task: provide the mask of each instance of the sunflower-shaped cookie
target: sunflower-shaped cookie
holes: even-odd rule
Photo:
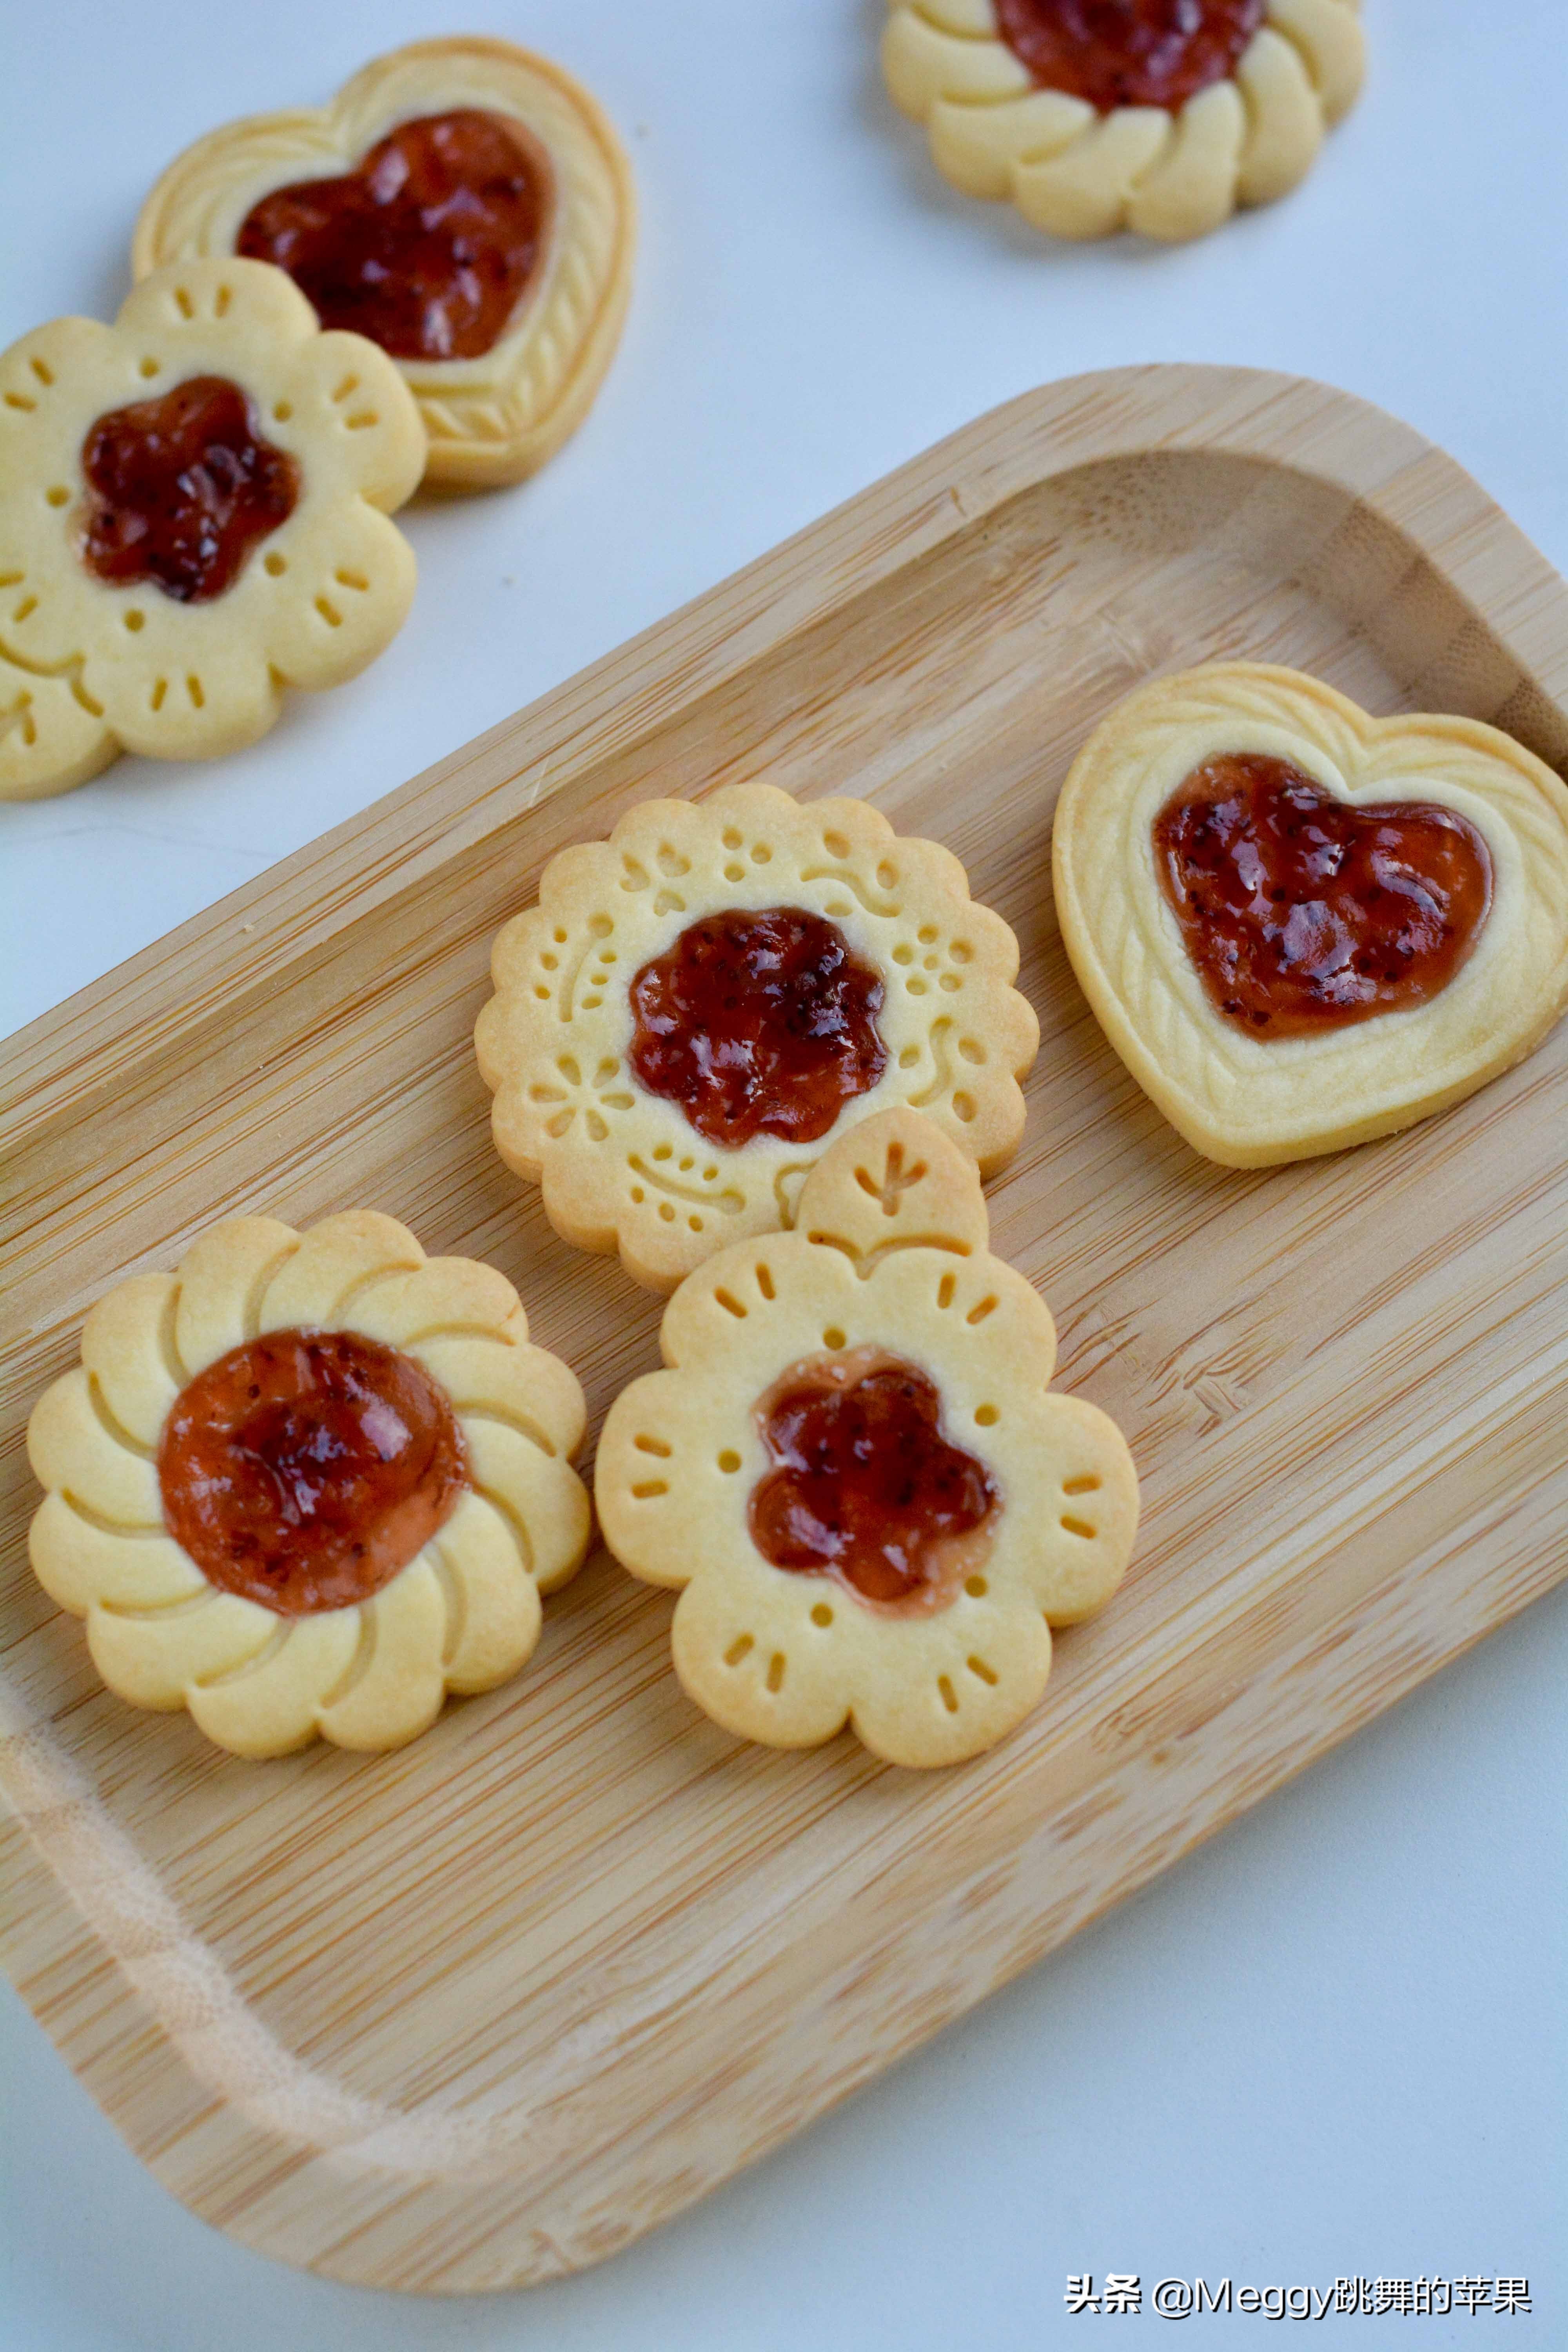
[[[894,102],[927,128],[933,162],[955,187],[980,197],[1010,199],[1030,223],[1060,237],[1091,238],[1125,227],[1164,241],[1191,238],[1219,226],[1237,206],[1268,203],[1294,188],[1312,163],[1326,128],[1343,115],[1360,90],[1364,57],[1356,0],[894,0],[881,48],[885,78]]]
[[[267,1217],[228,1220],[196,1239],[174,1275],[138,1276],[101,1299],[84,1326],[81,1365],[45,1392],[28,1425],[29,1457],[47,1496],[31,1525],[31,1560],[41,1583],[61,1606],[85,1618],[92,1659],[110,1689],[146,1708],[186,1708],[212,1740],[247,1757],[283,1755],[320,1735],[345,1748],[383,1750],[416,1738],[439,1713],[446,1692],[481,1692],[512,1676],[532,1652],[541,1624],[540,1597],[569,1579],[584,1557],[591,1521],[586,1492],[568,1463],[585,1428],[581,1387],[563,1362],[528,1342],[525,1313],[510,1284],[489,1267],[462,1258],[427,1259],[409,1231],[387,1216],[360,1211],[330,1218],[301,1234]]]
[[[1017,941],[998,916],[970,899],[963,866],[937,844],[897,836],[879,810],[847,798],[801,804],[771,785],[725,786],[700,803],[658,799],[632,808],[606,841],[568,848],[544,869],[539,904],[503,927],[491,955],[496,992],[479,1018],[475,1040],[501,1158],[542,1186],[548,1218],[562,1236],[583,1249],[618,1252],[634,1279],[663,1291],[730,1242],[791,1224],[801,1183],[829,1142],[864,1118],[900,1102],[926,1112],[988,1173],[1017,1148],[1026,1115],[1019,1082],[1037,1051],[1037,1020],[1016,989]]]
[[[357,335],[321,332],[310,305],[279,270],[230,258],[162,270],[132,290],[114,326],[68,317],[31,332],[0,357],[0,794],[25,798],[61,791],[97,772],[122,749],[174,759],[225,753],[260,737],[277,719],[284,686],[325,687],[354,676],[388,644],[407,614],[416,578],[412,549],[387,516],[412,494],[424,466],[424,433],[413,399],[386,355]]]
[[[1500,730],[1464,717],[1417,715],[1374,719],[1320,680],[1280,667],[1234,662],[1152,681],[1121,702],[1083,746],[1059,797],[1052,835],[1056,896],[1064,941],[1080,982],[1110,1042],[1144,1090],[1198,1151],[1228,1166],[1258,1166],[1334,1150],[1399,1129],[1459,1101],[1534,1048],[1568,1002],[1568,789],[1545,764]]]
[[[366,65],[326,107],[238,120],[205,136],[170,164],[147,198],[135,230],[132,260],[137,277],[173,260],[243,254],[286,268],[315,304],[324,324],[366,334],[395,359],[418,400],[429,439],[429,480],[468,488],[515,481],[542,464],[584,419],[613,355],[630,294],[636,205],[629,166],[614,130],[588,91],[550,61],[500,39],[459,36],[416,42]]]
[[[660,1342],[668,1370],[637,1380],[613,1405],[597,1451],[596,1501],[606,1542],[632,1574],[682,1590],[671,1629],[675,1668],[689,1696],[725,1728],[773,1746],[815,1746],[850,1722],[868,1748],[896,1764],[949,1764],[979,1752],[1010,1731],[1041,1695],[1051,1659],[1050,1626],[1083,1619],[1106,1602],[1125,1572],[1136,1527],[1138,1485],[1117,1426],[1088,1402],[1047,1392],[1056,1351],[1052,1317],[1025,1277],[989,1253],[986,1213],[974,1168],[931,1121],[901,1108],[868,1119],[832,1146],[805,1184],[795,1230],[727,1249],[684,1282],[665,1312]]]

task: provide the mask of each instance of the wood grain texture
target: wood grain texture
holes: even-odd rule
[[[1310,668],[1378,712],[1445,707],[1493,721],[1561,768],[1568,760],[1568,589],[1453,461],[1384,415],[1324,387],[1239,370],[1126,370],[1045,388],[994,413],[156,946],[15,1040],[0,1079],[7,1156],[0,1452],[0,1948],[24,1997],[136,2150],[199,2213],[261,2250],[349,2280],[436,2292],[504,2286],[588,2263],[658,2221],[800,2126],[1394,1700],[1563,1574],[1562,1420],[1568,1397],[1568,1024],[1532,1059],[1442,1119],[1342,1157],[1244,1174],[1202,1162],[1158,1117],[1100,1036],[1060,953],[1048,887],[1049,812],[1073,752],[1119,695],[1152,673],[1237,656]],[[167,1264],[217,1214],[263,1208],[297,1223],[361,1203],[405,1218],[428,1248],[490,1258],[521,1288],[538,1339],[574,1362],[595,1411],[656,1359],[657,1301],[559,1243],[492,1151],[469,1039],[491,935],[564,843],[602,834],[636,798],[748,778],[873,797],[902,829],[944,839],[1016,930],[1044,1034],[1023,1152],[990,1194],[994,1244],[1040,1285],[1062,1329],[1060,1385],[1102,1404],[1127,1431],[1142,1476],[1146,1525],[1127,1585],[1101,1619],[1064,1634],[1042,1706],[1000,1750],[949,1774],[881,1769],[847,1737],[807,1754],[747,1748],[694,1711],[668,1669],[668,1601],[599,1559],[554,1601],[530,1672],[386,1759],[316,1749],[273,1765],[235,1763],[179,1717],[139,1716],[110,1697],[25,1566],[26,1410],[72,1355],[85,1307],[121,1274]]]

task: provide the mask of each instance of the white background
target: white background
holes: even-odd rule
[[[1383,402],[1467,463],[1561,567],[1567,568],[1568,47],[1560,0],[1367,0],[1373,67],[1368,92],[1298,195],[1189,249],[1047,248],[1009,215],[952,195],[881,95],[874,61],[879,0],[517,0],[470,15],[410,0],[205,6],[197,0],[0,0],[0,343],[63,310],[113,314],[140,196],[174,152],[230,115],[322,100],[368,55],[417,34],[481,28],[534,44],[583,75],[624,129],[642,188],[644,238],[627,338],[588,425],[534,484],[405,516],[422,571],[413,618],[389,655],[353,687],[297,703],[268,741],[220,767],[121,763],[67,799],[0,811],[0,1031],[16,1025],[977,413],[1045,378],[1151,358],[1243,362],[1312,373]],[[228,2244],[178,2209],[128,2155],[10,1991],[0,1989],[0,2345],[5,2352],[360,2351],[569,2352],[1005,2352],[1162,2334],[1163,2321],[1065,2316],[1068,2272],[1229,2274],[1261,2286],[1437,2273],[1529,2274],[1533,2316],[1325,2321],[1310,2343],[1568,2347],[1563,1811],[1568,1593],[1547,1602],[869,2092],[663,2232],[588,2275],[531,2294],[447,2305],[372,2295],[296,2275]],[[1265,2319],[1193,2320],[1175,2343],[1279,2341]]]

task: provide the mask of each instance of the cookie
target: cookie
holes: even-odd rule
[[[582,1389],[564,1363],[528,1341],[526,1315],[510,1284],[484,1264],[426,1256],[410,1232],[386,1215],[354,1211],[298,1233],[268,1217],[242,1217],[212,1226],[189,1247],[174,1274],[140,1275],[110,1292],[87,1318],[79,1365],[44,1393],[28,1423],[28,1455],[47,1496],[31,1524],[30,1554],[37,1579],[60,1607],[86,1619],[89,1651],[109,1688],[141,1707],[187,1710],[210,1739],[244,1757],[280,1756],[321,1737],[347,1748],[384,1750],[413,1739],[437,1717],[447,1692],[483,1692],[512,1676],[531,1654],[541,1628],[540,1597],[570,1579],[585,1556],[591,1518],[585,1489],[568,1464],[585,1430]]]
[[[1137,8],[1095,5],[1095,0],[894,0],[881,47],[885,81],[895,104],[927,128],[932,161],[955,188],[980,197],[1010,200],[1032,225],[1063,238],[1094,238],[1124,227],[1167,242],[1193,238],[1218,226],[1238,206],[1268,203],[1293,189],[1312,163],[1324,133],[1354,102],[1363,74],[1363,45],[1355,0],[1152,0]]]
[[[1050,1626],[1084,1619],[1106,1603],[1125,1572],[1137,1525],[1137,1482],[1126,1444],[1112,1421],[1086,1402],[1047,1392],[1056,1353],[1052,1317],[1026,1277],[989,1254],[987,1216],[974,1165],[930,1119],[901,1108],[868,1118],[833,1144],[805,1181],[795,1230],[730,1247],[687,1279],[666,1307],[660,1339],[667,1370],[636,1380],[613,1404],[598,1447],[595,1497],[605,1540],[631,1574],[682,1591],[671,1626],[674,1666],[689,1696],[724,1728],[771,1746],[816,1746],[849,1721],[865,1746],[890,1763],[952,1764],[985,1749],[1015,1727],[1040,1696],[1051,1659]]]
[[[244,254],[289,269],[320,310],[323,323],[367,334],[395,359],[418,402],[428,437],[427,480],[459,488],[512,483],[539,467],[583,422],[615,352],[630,293],[636,201],[629,165],[614,130],[591,95],[558,66],[500,39],[457,36],[412,43],[366,65],[327,107],[242,119],[208,134],[171,163],[147,197],[133,234],[132,268],[138,278],[174,260]]]
[[[352,677],[381,652],[405,619],[416,583],[414,552],[388,515],[413,493],[424,463],[424,433],[413,399],[386,355],[359,336],[321,332],[310,305],[280,271],[252,261],[197,261],[158,272],[132,290],[114,325],[68,317],[32,331],[0,357],[0,797],[41,797],[81,782],[124,749],[163,759],[214,756],[253,742],[276,722],[285,685],[321,688]]]
[[[41,797],[67,791],[98,774],[118,756],[120,746],[103,721],[101,708],[81,695],[76,664],[56,673],[28,668],[0,656],[0,800]]]
[[[510,1168],[541,1185],[551,1224],[578,1248],[618,1253],[636,1281],[667,1292],[717,1249],[793,1223],[799,1188],[825,1149],[849,1127],[897,1103],[924,1110],[987,1173],[1016,1150],[1025,1123],[1020,1079],[1037,1051],[1037,1020],[1016,988],[1018,945],[1001,918],[970,899],[963,866],[935,843],[898,837],[879,810],[848,798],[798,803],[774,786],[725,786],[700,803],[657,799],[631,809],[605,842],[570,847],[545,867],[538,904],[503,927],[491,955],[496,992],[478,1019],[479,1070],[492,1092],[495,1146]]]
[[[1142,1088],[1200,1153],[1228,1166],[1260,1166],[1331,1151],[1399,1129],[1459,1101],[1532,1051],[1568,1003],[1568,789],[1544,763],[1495,728],[1458,716],[1372,717],[1321,682],[1285,668],[1232,662],[1150,682],[1120,704],[1079,752],[1058,803],[1053,850],[1056,904],[1072,966],[1109,1039]]]

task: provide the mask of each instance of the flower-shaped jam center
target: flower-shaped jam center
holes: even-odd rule
[[[888,1060],[875,1021],[884,995],[880,975],[855,957],[836,924],[796,907],[756,911],[723,910],[687,928],[666,955],[643,966],[631,983],[630,1001],[636,1024],[630,1059],[634,1074],[647,1092],[679,1104],[695,1130],[710,1142],[737,1148],[763,1133],[792,1142],[816,1141],[829,1131],[846,1101],[876,1087]]]
[[[1205,992],[1217,1009],[1252,1033],[1272,1038],[1310,1034],[1426,1003],[1447,984],[1471,950],[1489,911],[1493,870],[1485,841],[1473,824],[1450,808],[1415,802],[1354,806],[1331,796],[1292,763],[1267,754],[1218,755],[1190,773],[1153,820],[1156,869]]]
[[[405,122],[379,142],[347,175],[297,182],[268,193],[248,213],[237,237],[237,252],[285,268],[314,305],[324,328],[359,331],[398,359],[440,360],[481,357],[497,342],[538,265],[551,195],[547,170],[501,117],[467,108]]]
[[[159,1452],[158,1475],[168,1530],[213,1584],[291,1617],[344,1607],[368,1599],[408,1563],[447,1518],[466,1482],[465,1450],[449,1400],[421,1366],[402,1352],[352,1331],[287,1329],[268,1333],[226,1353],[187,1384],[169,1412]]]
[[[1264,17],[1266,0],[994,0],[998,27],[1003,38],[1037,83],[1079,97],[1103,113],[1122,107],[1162,107],[1174,111],[1199,91],[1230,76]]]
[[[300,470],[295,460],[262,437],[244,390],[227,378],[198,374],[160,396],[106,413],[97,419],[83,444],[82,465],[89,488],[83,521],[81,557],[96,576],[116,586],[151,583],[178,603],[210,602],[234,584],[256,544],[284,523],[299,499]]]
[[[985,1552],[1000,1496],[984,1465],[941,1433],[942,1395],[919,1369],[878,1349],[861,1348],[792,1367],[759,1402],[757,1423],[775,1465],[756,1485],[749,1502],[750,1533],[764,1558],[784,1570],[829,1573],[865,1601],[926,1611],[947,1604]]]

